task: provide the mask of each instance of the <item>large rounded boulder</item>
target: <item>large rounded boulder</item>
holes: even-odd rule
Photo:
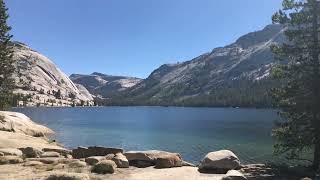
[[[51,151],[53,152],[45,152],[40,155],[41,158],[59,158],[60,156],[61,155],[57,152]]]
[[[158,168],[167,168],[178,167],[182,167],[183,163],[182,158],[174,154],[170,154],[172,155],[168,155],[160,157],[156,159],[156,163],[155,167]]]
[[[201,162],[199,166],[199,171],[202,172],[208,172],[221,173],[225,173],[229,170],[238,169],[240,166],[240,161],[239,159],[232,151],[228,150],[220,150],[222,151],[211,152],[206,155]]]
[[[77,161],[71,162],[68,164],[69,167],[74,168],[79,168],[86,167],[87,166],[86,162],[85,162],[78,160]]]
[[[128,168],[129,166],[129,162],[125,156],[121,153],[119,153],[115,155],[116,156],[111,159],[116,163],[116,164],[118,168]]]
[[[129,151],[124,153],[130,164],[130,165],[141,168],[152,166],[156,165],[156,160],[159,158],[166,158],[169,156],[175,156],[177,160],[178,159],[182,159],[181,158],[180,154],[176,153],[167,152],[163,151],[154,150],[151,150],[147,151]]]
[[[112,148],[96,146],[91,146],[93,147],[78,147],[77,149],[73,149],[72,152],[72,156],[77,159],[85,158],[93,156],[106,156],[110,154],[124,153],[123,152],[123,150],[118,148]]]
[[[86,158],[85,157],[85,162],[90,165],[94,165],[100,162],[101,161],[105,160],[107,159],[103,156],[94,156]]]
[[[4,154],[6,156],[22,156],[23,154],[21,150],[14,148],[0,148],[0,153]]]
[[[27,158],[38,158],[44,153],[39,149],[31,147],[27,147],[25,148],[20,148],[20,149],[22,152],[24,157]]]
[[[117,166],[112,160],[103,160],[92,167],[91,172],[99,174],[110,174],[114,173]]]

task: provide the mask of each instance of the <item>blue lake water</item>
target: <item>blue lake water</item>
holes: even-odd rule
[[[79,146],[87,146],[96,145],[112,147],[119,147],[125,150],[147,150],[154,149],[180,153],[185,160],[195,163],[198,163],[205,154],[211,151],[225,149],[229,149],[235,152],[243,163],[261,163],[278,159],[272,156],[272,147],[273,141],[271,137],[271,130],[273,126],[273,122],[278,119],[277,110],[255,109],[213,108],[192,108],[170,107],[96,107],[84,108],[80,107],[78,108],[14,108],[13,111],[21,112],[32,118],[35,122],[46,125],[56,132],[54,138],[66,147],[71,148]]]

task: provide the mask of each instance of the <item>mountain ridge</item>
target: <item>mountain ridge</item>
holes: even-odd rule
[[[191,105],[196,98],[203,100],[205,97],[213,99],[211,103],[205,103],[209,106],[215,105],[224,106],[236,106],[242,104],[235,101],[231,103],[222,103],[223,92],[218,92],[223,89],[229,90],[236,87],[245,91],[250,91],[246,86],[254,86],[261,94],[264,85],[270,89],[275,82],[269,80],[270,70],[276,63],[269,46],[274,43],[282,43],[285,39],[282,25],[267,25],[263,30],[261,30],[249,33],[239,38],[232,44],[222,47],[214,48],[211,52],[205,53],[188,61],[172,64],[165,64],[156,69],[146,78],[133,87],[129,88],[122,93],[112,98],[108,104],[114,104],[153,105]],[[255,95],[260,101],[266,101],[265,94]],[[222,98],[218,100],[212,97],[218,94]],[[254,106],[251,102],[247,102],[248,106]],[[244,92],[238,96],[249,95]],[[268,100],[265,104],[271,104]],[[264,104],[258,101],[255,103]]]
[[[17,87],[14,93],[26,95],[33,103],[47,105],[54,102],[58,105],[57,100],[61,104],[67,105],[82,104],[92,102],[94,96],[100,97],[105,105],[180,105],[184,106],[205,104],[209,106],[215,105],[222,106],[234,106],[241,105],[240,101],[245,101],[247,105],[251,106],[255,104],[268,104],[267,99],[263,93],[262,89],[266,87],[270,88],[277,83],[269,79],[271,69],[276,63],[270,49],[271,44],[284,42],[283,27],[280,25],[268,25],[263,29],[258,31],[252,32],[240,37],[234,43],[221,47],[215,48],[211,51],[187,61],[177,63],[165,64],[154,70],[147,78],[143,79],[125,76],[117,76],[94,72],[88,75],[78,74],[72,74],[68,77],[49,59],[21,42],[12,42],[17,70],[14,77],[16,82]],[[254,98],[250,100],[244,98],[241,96],[252,96],[247,93],[252,91]],[[238,100],[229,100],[230,96]],[[55,96],[59,90],[59,97]],[[229,98],[223,94],[229,94]],[[235,92],[238,88],[240,92]]]
[[[17,105],[24,106],[70,106],[78,104],[82,104],[93,105],[93,97],[86,89],[72,82],[67,75],[56,66],[50,59],[23,43],[14,41],[11,44],[13,51],[14,66],[16,67],[13,77],[15,81],[15,88],[14,92],[17,96]],[[81,91],[77,89],[81,87]]]
[[[90,93],[94,94],[100,97],[108,97],[120,92],[135,85],[141,81],[141,79],[140,78],[124,76],[116,76],[104,74],[102,73],[94,72],[89,75],[77,74],[72,74],[70,75],[70,79],[74,82],[78,84],[81,84],[88,89]]]

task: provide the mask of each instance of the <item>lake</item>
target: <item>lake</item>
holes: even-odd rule
[[[68,148],[74,148],[80,146],[88,146],[97,145],[111,147],[118,147],[128,150],[147,150],[154,149],[180,153],[185,160],[195,163],[198,163],[207,152],[224,149],[229,149],[235,152],[243,163],[264,163],[268,161],[274,161],[278,159],[272,156],[272,150],[273,141],[271,137],[271,130],[273,126],[273,122],[278,119],[277,110],[261,109],[207,108],[158,107],[79,107],[77,108],[14,108],[13,111],[21,112],[32,118],[35,122],[46,125],[56,132],[54,138]]]

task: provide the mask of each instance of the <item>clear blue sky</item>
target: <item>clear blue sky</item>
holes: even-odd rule
[[[156,68],[165,63],[172,63],[191,59],[214,48],[226,45],[234,41],[240,36],[252,31],[258,30],[271,23],[270,16],[281,7],[282,0],[5,0],[9,9],[10,18],[9,22],[13,29],[14,40],[21,41],[50,58],[67,74],[78,73],[88,74],[95,71],[115,75],[125,75],[141,77],[146,77]]]

